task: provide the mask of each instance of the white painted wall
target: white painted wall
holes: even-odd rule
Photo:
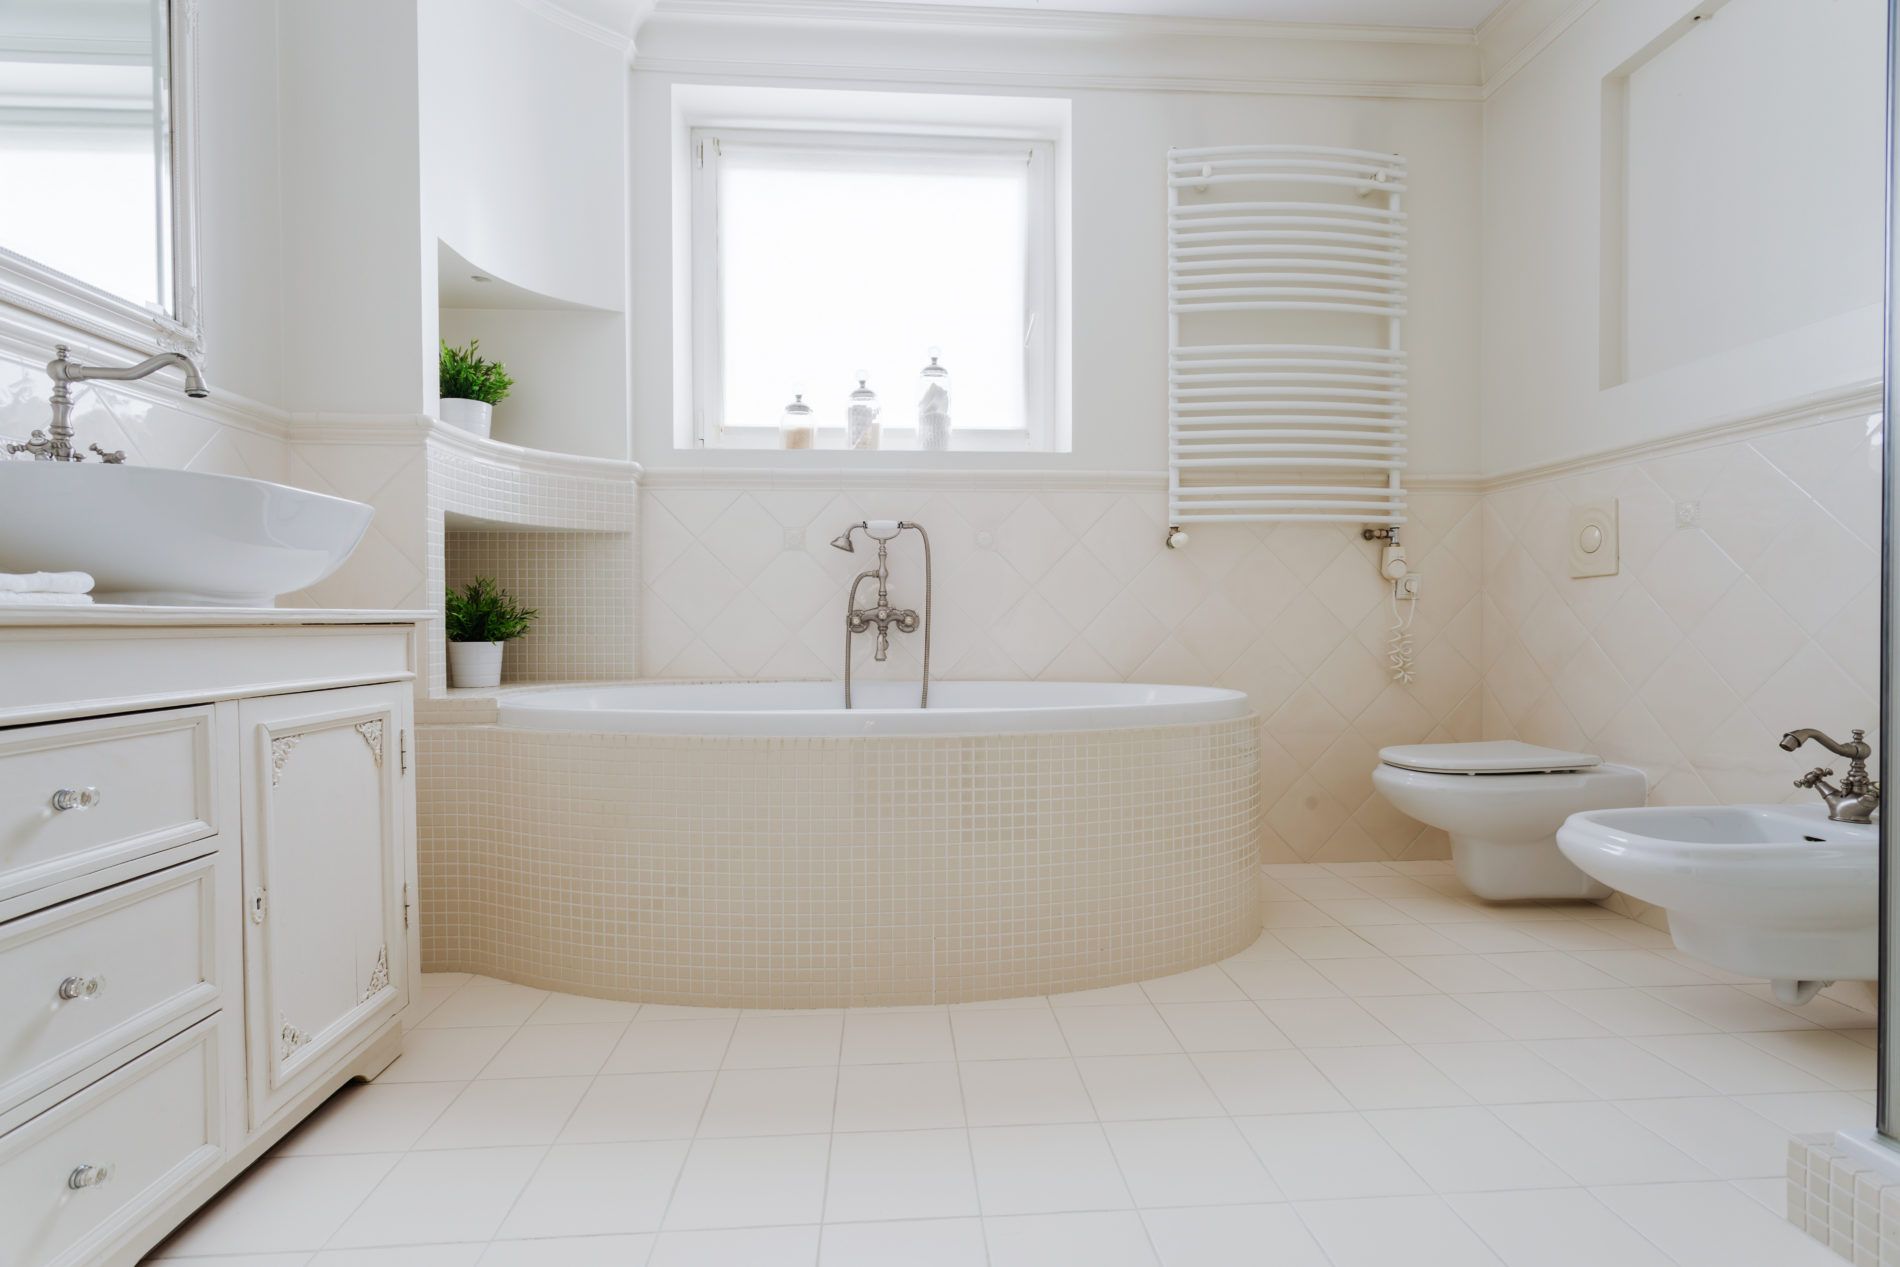
[[[628,439],[624,369],[627,352],[626,324],[622,314],[580,309],[486,309],[444,308],[440,310],[439,336],[457,347],[479,338],[481,355],[502,362],[516,381],[510,395],[494,409],[492,438],[525,447],[600,457],[626,458]]]
[[[625,52],[549,20],[517,0],[419,0],[422,152],[431,228],[458,253],[511,283],[571,302],[620,311],[625,300]]]
[[[1884,4],[1876,0],[1732,0],[1691,26],[1688,0],[1601,0],[1493,88],[1484,110],[1484,281],[1482,303],[1482,470],[1493,475],[1673,435],[1879,377]],[[1628,229],[1628,357],[1621,372],[1599,354],[1615,336],[1616,286],[1604,290],[1604,228]],[[1624,196],[1615,195],[1617,146],[1605,150],[1604,81],[1647,50],[1653,54],[1629,78],[1630,136]],[[1657,50],[1657,40],[1678,23],[1689,26],[1679,41]]]
[[[1406,201],[1412,220],[1413,471],[1423,474],[1470,474],[1476,471],[1479,113],[1476,102],[1238,91],[1187,93],[1144,88],[1064,92],[1073,102],[1074,253],[1073,257],[1074,451],[1068,454],[963,454],[958,461],[969,466],[1161,472],[1166,464],[1165,150],[1171,145],[1295,141],[1398,150],[1410,158],[1414,189]],[[677,450],[672,436],[677,394],[687,391],[673,320],[671,130],[673,85],[694,77],[641,68],[649,46],[682,56],[689,51],[644,34],[631,97],[634,457],[653,468],[771,466],[785,459],[776,453]],[[849,79],[812,79],[798,65],[845,53],[780,40],[774,47],[786,74],[744,80],[804,87],[850,87]],[[994,59],[963,62],[965,67],[1023,60],[1026,42],[1010,36]],[[949,70],[915,78],[937,92],[962,90]],[[936,55],[927,40],[909,51],[919,60]],[[1014,83],[986,90],[1030,96]],[[889,464],[915,463],[909,455],[889,454]],[[892,88],[887,79],[858,86]]]

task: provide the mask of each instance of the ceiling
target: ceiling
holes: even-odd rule
[[[1309,23],[1473,29],[1502,5],[1503,0],[953,0],[967,6],[1029,11],[1109,13],[1113,14]],[[909,0],[876,0],[880,3],[901,4]]]

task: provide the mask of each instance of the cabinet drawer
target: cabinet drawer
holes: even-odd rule
[[[209,836],[216,832],[213,780],[213,710],[202,707],[0,730],[0,900],[164,848]]]
[[[189,1012],[215,1006],[218,996],[216,952],[217,858],[211,855],[0,925],[0,1017],[10,1018],[0,1036],[0,1113]]]
[[[218,1079],[218,1013],[0,1138],[0,1262],[28,1267],[71,1267],[98,1262],[107,1246],[218,1163],[224,1154]]]

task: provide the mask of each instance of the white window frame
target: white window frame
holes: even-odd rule
[[[814,164],[835,155],[881,156],[895,168],[920,165],[941,168],[958,155],[989,159],[1018,154],[1029,167],[1024,324],[1024,428],[952,430],[953,452],[1054,452],[1065,446],[1058,416],[1057,376],[1063,335],[1059,314],[1057,140],[1047,137],[900,132],[850,132],[811,128],[726,128],[696,125],[688,131],[690,175],[689,241],[691,322],[692,442],[697,449],[772,449],[778,444],[776,426],[724,426],[724,349],[719,218],[721,158],[725,145],[773,149],[788,157],[808,157]],[[887,414],[882,430],[886,449],[915,450],[914,427]],[[836,455],[846,452],[842,426],[820,426],[818,452]]]

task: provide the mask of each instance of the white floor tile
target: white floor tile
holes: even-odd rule
[[[1069,1052],[1053,1010],[996,1010],[952,1011],[950,1017],[958,1060],[1023,1059],[1068,1056]]]
[[[959,1128],[965,1125],[963,1098],[956,1063],[845,1066],[839,1070],[832,1130],[841,1132],[876,1130],[911,1130],[941,1128]]]
[[[1871,1124],[1866,1103],[1857,1096],[1842,1092],[1734,1096],[1736,1101],[1791,1134],[1828,1132]]]
[[[314,1254],[303,1251],[274,1254],[249,1254],[206,1256],[157,1256],[166,1251],[166,1246],[161,1246],[143,1263],[162,1264],[166,1267],[306,1267],[314,1261]]]
[[[1363,999],[1399,995],[1425,995],[1438,993],[1438,988],[1397,960],[1380,957],[1318,960],[1313,965],[1317,971],[1348,997]]]
[[[1243,1204],[1278,1200],[1280,1193],[1231,1119],[1221,1118],[1164,1121],[1110,1122],[1103,1127],[1137,1206],[1146,1207]]]
[[[1429,1187],[1362,1116],[1350,1113],[1241,1118],[1237,1124],[1286,1198],[1297,1201],[1425,1193]]]
[[[1714,1027],[1691,1014],[1662,1001],[1644,990],[1632,988],[1551,992],[1551,998],[1600,1024],[1606,1031],[1624,1036],[1674,1035],[1713,1032]]]
[[[979,1213],[969,1140],[963,1129],[838,1134],[832,1141],[824,1213],[827,1223],[890,1219],[931,1219],[973,1216]]]
[[[375,1079],[376,1085],[440,1081],[460,1083],[473,1079],[517,1031],[514,1027],[494,1027],[408,1030],[403,1034],[403,1054]]]
[[[691,1138],[696,1132],[717,1075],[709,1071],[690,1072],[606,1075],[594,1079],[557,1138],[561,1143],[598,1143]]]
[[[981,1220],[972,1218],[827,1225],[823,1228],[818,1267],[986,1267],[989,1262]]]
[[[587,1077],[483,1080],[469,1084],[422,1135],[416,1146],[420,1149],[467,1149],[549,1144],[555,1141],[591,1083]]]
[[[1311,964],[1297,960],[1236,963],[1229,961],[1222,970],[1250,1000],[1319,998],[1339,998],[1342,992]]]
[[[1318,1069],[1335,1085],[1353,1107],[1360,1109],[1445,1106],[1469,1104],[1471,1098],[1415,1049],[1403,1046],[1316,1048],[1306,1053]]]
[[[973,1128],[969,1131],[982,1210],[986,1216],[1031,1213],[1130,1209],[1132,1201],[1101,1126],[1093,1124]]]
[[[1612,948],[1608,949],[1580,950],[1573,952],[1579,961],[1606,973],[1631,986],[1665,986],[1710,984],[1711,979],[1708,974],[1690,966],[1643,949]]]
[[[1225,1002],[1166,1003],[1157,1005],[1157,1009],[1181,1048],[1189,1052],[1258,1051],[1291,1047],[1291,1041],[1269,1021],[1256,1004],[1245,1000]]]
[[[331,1238],[331,1247],[387,1246],[491,1239],[517,1196],[523,1191],[546,1150],[537,1146],[412,1152],[404,1156]]]
[[[1096,1120],[1096,1112],[1073,1060],[1065,1058],[1040,1060],[988,1060],[960,1063],[959,1068],[964,1105],[970,1127],[1088,1122]]]
[[[1530,1049],[1584,1085],[1596,1096],[1615,1099],[1709,1094],[1710,1086],[1622,1038],[1540,1040],[1529,1043]]]
[[[871,1064],[900,1064],[953,1061],[956,1055],[947,1012],[853,1011],[844,1016],[842,1063],[848,1065]]]
[[[1154,1267],[1157,1262],[1139,1216],[1133,1213],[1078,1213],[985,1218],[985,1228],[992,1267]]]
[[[1103,1121],[1219,1116],[1226,1113],[1188,1055],[1112,1056],[1079,1058],[1076,1063],[1097,1115]]]
[[[1179,1052],[1181,1045],[1153,1005],[1145,1003],[1134,1006],[1107,1006],[1058,1009],[1055,1014],[1069,1049],[1076,1056],[1113,1056]]]
[[[737,1023],[733,1017],[647,1022],[638,1019],[628,1028],[600,1071],[605,1074],[711,1070],[719,1068]]]
[[[840,1014],[773,1016],[746,1015],[740,1018],[724,1057],[724,1067],[729,1069],[780,1068],[802,1066],[835,1066],[839,1063],[844,1019]]]
[[[1430,996],[1367,998],[1360,1000],[1368,1012],[1406,1043],[1448,1043],[1502,1040],[1507,1036],[1452,997],[1434,994]]]
[[[641,1008],[637,1003],[557,993],[550,995],[528,1019],[527,1025],[558,1025],[620,1023],[632,1021]]]
[[[1394,956],[1441,956],[1462,954],[1465,948],[1437,929],[1416,923],[1392,925],[1364,926],[1355,929],[1359,936],[1385,953]]]
[[[1427,1184],[1440,1193],[1488,1191],[1569,1186],[1573,1181],[1485,1107],[1388,1110],[1366,1113],[1367,1120]]]
[[[432,1029],[443,1028],[518,1026],[524,1024],[549,997],[550,992],[487,978],[475,978],[458,989],[425,1017],[418,1028]]]
[[[770,1138],[700,1139],[693,1144],[664,1220],[667,1231],[817,1223],[821,1221],[830,1138],[821,1134]]]
[[[463,1083],[353,1084],[340,1089],[314,1114],[272,1149],[272,1156],[336,1155],[360,1153],[404,1152],[414,1147],[424,1132],[461,1092]]]
[[[657,1231],[689,1148],[687,1140],[653,1142],[558,1145],[550,1149],[496,1233],[501,1239],[612,1234]]]
[[[478,1267],[640,1267],[647,1263],[657,1238],[650,1235],[566,1237],[525,1241],[493,1241],[478,1262]]]
[[[736,1137],[822,1133],[831,1130],[839,1070],[836,1066],[774,1069],[726,1069],[717,1076],[698,1130],[701,1137]]]
[[[1732,985],[1717,985],[1655,987],[1650,990],[1657,998],[1704,1020],[1719,1030],[1730,1032],[1749,1032],[1813,1028],[1813,1023],[1773,1004],[1754,997]]]
[[[1443,1199],[1432,1197],[1395,1197],[1300,1204],[1297,1211],[1336,1267],[1498,1267],[1500,1261]]]
[[[1304,960],[1318,960],[1342,958],[1378,957],[1383,953],[1352,930],[1344,927],[1289,927],[1276,929],[1275,936]]]
[[[357,1155],[333,1157],[291,1157],[261,1160],[168,1240],[161,1251],[168,1256],[252,1254],[321,1249],[332,1235],[402,1159],[395,1155]]]
[[[1356,1001],[1344,998],[1268,999],[1260,1003],[1263,1013],[1297,1045],[1303,1048],[1389,1044],[1397,1041],[1396,1036]]]
[[[1732,1179],[1785,1176],[1790,1132],[1736,1101],[1722,1096],[1619,1101],[1618,1109],[1701,1164],[1717,1177]]]
[[[1760,1094],[1827,1090],[1830,1084],[1731,1034],[1651,1036],[1633,1040],[1639,1047],[1692,1075],[1723,1094]]]
[[[310,1267],[475,1267],[482,1259],[487,1246],[481,1243],[465,1243],[325,1250],[309,1260]],[[220,1260],[229,1267],[229,1260]]]
[[[1116,985],[1068,992],[1049,996],[1049,1004],[1054,1008],[1115,1005],[1132,1006],[1150,1002],[1140,983],[1131,982]]]
[[[1877,1051],[1838,1033],[1820,1030],[1796,1030],[1740,1034],[1743,1041],[1838,1088],[1852,1090],[1871,1090],[1877,1086]]]
[[[1142,1215],[1162,1267],[1236,1267],[1240,1264],[1260,1264],[1272,1267],[1329,1267],[1326,1257],[1291,1207],[1286,1205],[1249,1205],[1190,1209],[1150,1209]]]
[[[667,1232],[658,1237],[646,1267],[812,1267],[817,1262],[819,1227],[767,1227],[734,1230]]]
[[[1422,1045],[1414,1049],[1479,1104],[1500,1104],[1587,1099],[1589,1091],[1523,1044],[1509,1041]]]
[[[1632,1118],[1595,1101],[1584,1103],[1553,1103],[1501,1106],[1493,1110],[1499,1118],[1562,1168],[1574,1183],[1586,1185],[1689,1181],[1713,1178],[1707,1169]]]
[[[1290,1050],[1262,1052],[1202,1053],[1191,1058],[1227,1113],[1237,1116],[1337,1111],[1352,1107],[1331,1081],[1323,1075],[1307,1053]]]
[[[1509,1267],[1670,1267],[1670,1260],[1589,1193],[1571,1189],[1460,1194],[1447,1198],[1452,1207]]]
[[[1726,1183],[1609,1186],[1592,1190],[1601,1201],[1682,1267],[1841,1267],[1835,1254]]]
[[[627,1028],[624,1022],[563,1025],[528,1025],[519,1030],[477,1076],[484,1079],[592,1076],[599,1072]]]
[[[1540,950],[1532,952],[1503,953],[1486,956],[1488,962],[1540,990],[1613,988],[1622,984],[1617,978],[1581,962],[1569,954],[1561,951]]]
[[[1480,956],[1467,953],[1453,953],[1408,955],[1395,961],[1438,990],[1447,993],[1483,993],[1521,991],[1527,987],[1525,982]],[[1451,951],[1457,951],[1455,944],[1450,944]]]
[[[1157,1004],[1178,1003],[1215,1003],[1239,1000],[1245,997],[1233,980],[1218,967],[1211,966],[1139,983],[1148,1000]]]
[[[1519,1040],[1580,1038],[1606,1035],[1608,1030],[1546,994],[1538,992],[1496,992],[1492,993],[1461,993],[1454,996],[1459,1002],[1509,1038]]]

